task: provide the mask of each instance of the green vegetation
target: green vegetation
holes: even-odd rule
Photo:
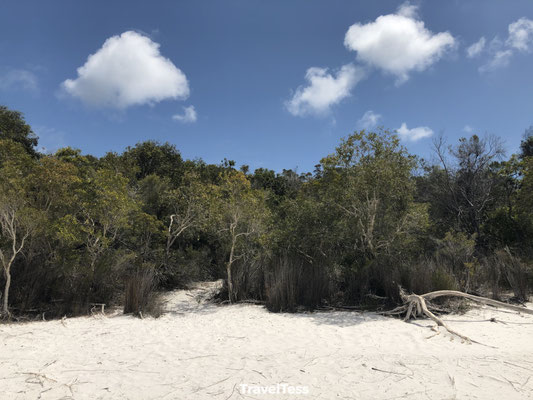
[[[127,312],[140,313],[151,310],[152,290],[182,287],[192,280],[226,279],[225,298],[232,302],[244,300],[263,301],[272,311],[294,311],[303,308],[311,309],[325,304],[372,305],[378,298],[391,303],[399,301],[398,285],[418,293],[439,289],[455,289],[499,297],[503,289],[513,290],[518,300],[525,301],[531,288],[533,251],[533,138],[531,129],[526,132],[519,153],[505,160],[498,140],[474,135],[448,147],[441,138],[434,143],[439,164],[431,165],[408,153],[395,134],[385,131],[355,133],[343,139],[334,153],[322,159],[313,173],[299,174],[289,169],[280,173],[262,168],[250,173],[247,166],[237,170],[233,161],[224,160],[220,165],[209,165],[200,160],[183,160],[175,146],[148,141],[126,149],[122,154],[109,153],[100,158],[82,154],[78,149],[64,148],[49,156],[36,152],[37,139],[21,114],[0,106],[0,262],[4,273],[0,280],[3,317],[46,312],[50,317],[86,313],[94,303],[125,304]]]

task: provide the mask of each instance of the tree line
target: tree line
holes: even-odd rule
[[[0,279],[3,317],[47,312],[51,316],[85,314],[93,304],[124,305],[127,312],[147,312],[154,291],[184,287],[191,281],[225,279],[223,298],[230,302],[249,300],[264,302],[271,311],[293,311],[329,305],[377,305],[399,302],[399,287],[417,293],[441,289],[453,289],[500,298],[503,290],[511,290],[518,301],[526,301],[531,286],[533,251],[533,128],[525,132],[519,152],[506,158],[499,138],[473,135],[448,145],[442,137],[434,141],[435,162],[430,163],[409,153],[394,133],[384,130],[355,132],[343,139],[333,153],[321,159],[312,173],[300,173],[289,169],[281,172],[260,168],[251,173],[246,165],[238,169],[234,161],[225,159],[216,165],[199,160],[184,160],[175,145],[146,141],[125,149],[122,153],[109,152],[102,157],[83,155],[80,150],[66,147],[48,155],[37,151],[38,140],[21,113],[0,105],[0,261],[3,273]]]

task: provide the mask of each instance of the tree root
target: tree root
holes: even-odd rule
[[[390,311],[382,313],[385,315],[404,315],[404,321],[408,321],[412,318],[415,319],[420,316],[424,315],[434,321],[437,325],[445,328],[449,333],[458,337],[467,342],[482,344],[471,339],[457,332],[449,327],[431,311],[442,311],[426,301],[439,297],[458,297],[463,298],[483,304],[509,309],[515,311],[533,315],[533,310],[523,307],[513,305],[457,291],[445,290],[432,292],[421,295],[412,294],[408,295],[400,287],[400,294],[404,304]]]

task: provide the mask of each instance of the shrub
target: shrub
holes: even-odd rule
[[[530,273],[525,265],[517,257],[513,256],[508,247],[504,249],[496,251],[492,258],[493,268],[499,270],[506,280],[509,286],[513,291],[516,301],[525,302],[529,299],[529,279]]]
[[[149,268],[143,268],[145,269],[138,270],[127,280],[126,285],[124,303],[124,314],[133,314],[141,317],[144,315],[151,315],[154,317],[159,317],[162,313],[162,305],[156,291],[157,283],[153,269]]]
[[[285,254],[272,259],[265,274],[265,284],[266,306],[270,311],[279,312],[292,312],[297,311],[298,306],[308,309],[312,309],[322,304],[324,299],[329,296],[328,285],[329,279],[323,266],[314,264],[305,259],[297,256]]]

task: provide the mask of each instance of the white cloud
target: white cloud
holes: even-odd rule
[[[189,95],[189,87],[186,75],[168,59],[162,56],[159,51],[159,44],[154,42],[149,38],[133,31],[127,31],[118,36],[109,37],[97,52],[89,56],[86,63],[77,69],[78,75],[77,79],[67,79],[62,84],[63,89],[71,95],[80,99],[87,104],[102,107],[125,108],[133,105],[150,104],[167,99],[186,99]]]
[[[358,125],[364,129],[370,129],[374,128],[382,117],[380,114],[375,113],[371,110],[365,112],[363,116],[359,119],[358,124]]]
[[[173,119],[185,123],[192,123],[196,122],[197,118],[197,114],[194,106],[190,106],[186,107],[183,107],[183,114],[176,114],[172,116]]]
[[[528,51],[531,49],[530,46],[533,45],[533,20],[523,17],[512,23],[508,26],[509,36],[507,42],[508,45],[521,51]]]
[[[467,48],[467,55],[469,58],[473,58],[479,55],[483,51],[485,47],[486,41],[485,37],[481,37],[479,40]]]
[[[364,24],[356,23],[349,28],[345,36],[344,44],[348,49],[356,51],[358,60],[367,64],[379,68],[398,77],[397,83],[401,83],[407,80],[411,71],[420,71],[424,70],[440,59],[446,51],[454,47],[455,39],[448,31],[435,34],[426,28],[423,21],[417,20],[416,7],[405,2],[398,10],[396,14],[380,15],[375,21]]]
[[[474,131],[474,127],[473,129],[470,125],[466,125],[463,127],[463,131],[469,133],[473,132]]]
[[[489,46],[488,51],[490,55],[490,59],[478,69],[482,73],[487,72],[508,66],[513,55],[517,52],[528,52],[533,50],[533,20],[523,17],[508,25],[508,37],[504,42],[497,37],[494,37]]]
[[[296,116],[303,116],[309,114],[326,114],[330,109],[330,107],[338,103],[350,95],[352,89],[365,75],[363,69],[350,64],[346,64],[335,74],[329,73],[327,68],[323,68],[313,67],[308,69],[305,77],[308,83],[306,86],[299,86],[291,99],[285,103],[287,110],[292,114]]]
[[[397,131],[397,132],[401,138],[410,141],[417,141],[423,138],[429,137],[433,135],[433,130],[428,127],[423,126],[410,129],[408,129],[406,123],[402,123],[401,127]]]
[[[513,54],[512,50],[506,49],[508,50],[503,50],[495,51],[492,56],[490,61],[485,64],[478,69],[482,73],[491,71],[508,66],[511,58]]]
[[[0,72],[0,90],[19,89],[30,91],[37,91],[38,87],[38,83],[37,76],[32,72],[27,70],[21,69],[2,69]]]
[[[418,17],[418,6],[416,5],[410,4],[408,0],[398,7],[397,14],[405,17],[414,19]]]

